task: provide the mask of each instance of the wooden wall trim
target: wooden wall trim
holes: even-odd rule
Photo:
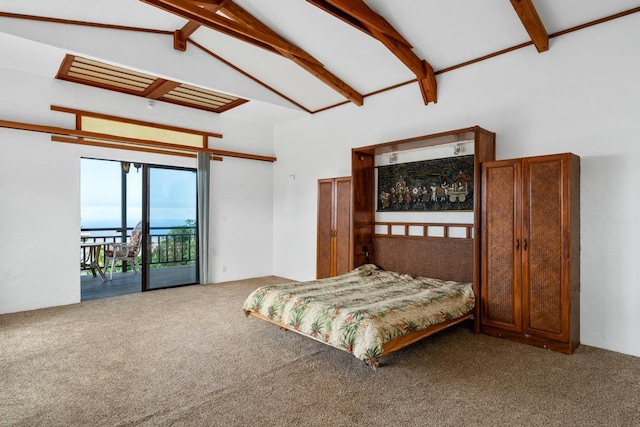
[[[118,144],[99,141],[89,141],[81,137],[76,138],[72,137],[63,137],[54,135],[50,137],[53,142],[71,143],[74,144],[96,146],[106,148],[143,152],[158,154],[196,158],[198,153],[190,152],[169,151],[156,148],[152,148],[140,146],[133,147],[125,145]],[[210,160],[215,161],[223,161],[223,158],[218,156],[210,155]]]
[[[167,148],[173,150],[200,152],[205,152],[214,155],[233,157],[261,161],[274,162],[277,160],[275,157],[243,153],[216,149],[191,147],[173,144],[168,144],[163,142],[146,140],[133,138],[127,138],[106,134],[85,131],[74,129],[69,129],[57,127],[20,122],[0,120],[0,127],[6,128],[44,133],[56,135],[82,137],[90,139],[95,139],[108,142],[114,142],[127,143],[135,145],[149,146],[159,148]]]
[[[185,133],[188,133],[201,136],[204,138],[208,137],[223,138],[222,134],[196,130],[174,126],[155,123],[121,117],[88,111],[70,108],[61,106],[51,105],[51,110],[54,111],[74,114],[77,116],[82,116],[91,117],[138,125],[149,127]]]
[[[29,20],[36,21],[70,25],[93,27],[118,30],[150,33],[168,35],[173,35],[173,31],[160,30],[136,27],[99,23],[84,21],[65,19],[21,14],[5,12],[0,12],[0,17]]]

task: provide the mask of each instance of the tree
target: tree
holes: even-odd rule
[[[157,268],[168,266],[172,266],[187,265],[195,263],[197,254],[196,233],[196,221],[188,218],[183,226],[172,228],[167,235],[158,236],[158,242],[152,243],[151,264],[151,268]]]

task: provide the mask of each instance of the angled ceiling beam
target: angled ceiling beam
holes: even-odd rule
[[[191,34],[200,27],[200,24],[194,21],[188,21],[182,28],[174,31],[174,49],[182,51],[186,51],[187,45],[187,40]]]
[[[186,51],[187,45],[187,40],[200,26],[200,24],[194,21],[189,21],[182,27],[184,28],[174,31],[174,48],[182,51]],[[200,0],[193,2],[200,7],[215,13],[230,0]]]
[[[381,33],[387,37],[391,37],[402,43],[407,47],[412,48],[411,44],[403,38],[401,34],[397,32],[393,26],[384,18],[375,12],[361,0],[325,0],[330,4],[359,21],[367,28],[376,30],[376,32]]]
[[[291,60],[331,87],[347,99],[359,106],[363,105],[363,96],[354,89],[324,68],[323,64],[308,53],[287,41],[256,18],[230,0],[220,2],[219,10],[227,16],[218,14],[209,7],[202,7],[202,1],[190,0],[140,0],[146,3],[170,12],[212,29],[262,48]]]
[[[277,50],[267,44],[260,42],[257,40],[239,33],[236,33],[224,27],[211,23],[208,27],[229,36],[234,37],[248,43],[274,53],[279,54]],[[187,19],[194,21],[198,18],[196,15],[184,11],[169,4],[165,3],[161,0],[140,0],[146,3],[155,6],[161,9]]]
[[[142,1],[183,17],[197,22],[200,24],[234,37],[240,38],[245,41],[250,40],[254,40],[261,46],[270,46],[271,50],[282,54],[283,51],[321,65],[320,62],[304,51],[280,37],[275,37],[250,27],[242,23],[237,22],[204,8],[198,6],[194,0],[140,0]]]
[[[512,5],[514,8],[531,39],[539,53],[549,50],[549,36],[531,0],[510,0]]]
[[[193,2],[199,7],[207,9],[214,12],[220,9],[223,5],[229,1],[230,0],[194,0]]]
[[[311,3],[378,40],[408,68],[416,75],[425,106],[431,102],[437,102],[437,83],[433,69],[427,61],[419,58],[412,50],[412,46],[389,22],[366,5],[363,0],[306,0]]]
[[[325,70],[322,64],[310,62],[305,58],[299,57],[288,51],[282,51],[281,54],[306,70],[320,80],[359,106],[363,105],[363,97],[356,91],[348,85]],[[222,10],[226,15],[239,22],[242,22],[249,27],[274,37],[280,37],[277,33],[245,10],[230,0]]]

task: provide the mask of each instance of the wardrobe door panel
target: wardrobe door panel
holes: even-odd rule
[[[333,213],[333,180],[318,180],[318,203],[317,234],[317,258],[316,277],[319,278],[331,277],[332,267]]]
[[[566,312],[565,307],[563,271],[563,241],[564,237],[563,210],[563,168],[562,157],[547,156],[540,158],[525,159],[523,164],[525,189],[524,196],[523,234],[527,246],[523,253],[526,259],[523,271],[523,306],[528,308],[524,313],[524,325],[523,332],[551,338],[562,338],[566,330],[561,314]]]
[[[336,203],[334,212],[335,216],[335,238],[336,242],[335,255],[335,275],[340,275],[349,272],[351,269],[350,254],[351,256],[350,238],[351,220],[351,178],[345,178],[343,179],[336,179],[335,190]]]
[[[322,179],[318,181],[317,257],[316,278],[327,278],[346,273],[352,269],[351,252],[351,177],[346,177],[338,178]]]
[[[518,233],[520,225],[520,212],[518,207],[520,199],[519,183],[521,170],[519,161],[497,161],[483,165],[483,221],[482,248],[483,252],[482,263],[481,293],[482,299],[482,324],[508,330],[519,330],[521,325],[520,288],[520,257],[521,245]]]

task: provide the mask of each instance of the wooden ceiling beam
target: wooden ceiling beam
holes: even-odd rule
[[[312,74],[353,103],[359,106],[363,105],[363,96],[343,81],[324,68],[323,64],[305,51],[290,43],[245,10],[230,0],[225,1],[219,8],[228,18],[213,12],[208,8],[200,7],[195,0],[140,0],[146,3],[160,8],[195,22],[199,24],[278,54],[291,60]]]
[[[310,62],[322,65],[322,64],[306,52],[282,38],[265,33],[255,28],[250,27],[243,23],[234,21],[209,10],[199,7],[191,0],[141,0],[144,2],[175,13],[218,31],[221,28],[225,28],[227,34],[233,36],[240,35],[246,38],[253,39],[270,46],[278,52],[286,52],[304,59]],[[170,8],[165,8],[165,6],[170,6]]]
[[[187,43],[188,38],[200,27],[200,24],[194,21],[189,20],[182,29],[175,30],[174,35],[174,48],[182,51],[186,51]],[[195,5],[208,10],[214,13],[223,7],[230,0],[194,0]]]
[[[220,32],[229,36],[234,37],[248,43],[274,53],[279,54],[279,52],[272,47],[266,44],[254,39],[232,31],[224,27],[211,23],[208,27],[216,31]],[[194,21],[198,18],[196,15],[184,11],[164,3],[160,0],[140,0],[143,2],[157,7],[163,10],[184,18]]]
[[[222,10],[225,15],[234,20],[234,22],[239,23],[247,28],[249,32],[253,34],[256,39],[259,39],[258,34],[253,33],[256,32],[261,33],[273,38],[280,39],[286,44],[292,46],[278,34],[265,24],[256,18],[247,11],[233,2],[234,1],[229,1]],[[297,58],[296,52],[288,48],[282,48],[277,46],[273,46],[276,51],[281,55],[290,59]],[[324,66],[322,64],[310,55],[306,55],[299,58],[319,66]]]
[[[241,22],[246,25],[246,26],[270,35],[274,37],[281,38],[278,34],[265,24],[252,15],[247,11],[232,1],[228,1],[222,10],[225,16],[235,20],[237,22]]]
[[[199,7],[215,12],[225,5],[229,0],[193,0],[194,3]]]
[[[327,71],[321,64],[311,63],[304,58],[300,58],[287,51],[282,51],[281,54],[300,66],[320,80],[359,106],[363,105],[363,96],[341,80],[337,78]],[[225,15],[229,16],[234,19],[273,37],[280,37],[276,32],[256,18],[244,9],[230,0],[222,9]]]
[[[180,29],[174,31],[174,49],[182,51],[186,51],[187,45],[187,39],[200,27],[199,23],[190,20]]]
[[[338,8],[331,5],[325,0],[306,0],[310,3],[348,24],[370,36],[373,37],[372,33],[358,20],[347,14]]]
[[[412,47],[410,43],[384,18],[374,11],[361,0],[325,0],[330,4],[335,7],[364,24],[367,28],[374,29],[378,32],[395,39],[411,49]]]
[[[510,1],[536,48],[539,53],[549,50],[549,37],[544,25],[537,12],[531,0],[510,0]]]
[[[435,73],[431,65],[427,61],[423,61],[423,66],[425,70],[425,78],[417,80],[420,88],[424,103],[426,106],[430,102],[437,103],[437,82],[435,77]]]
[[[435,76],[432,66],[425,60],[421,59],[412,51],[412,47],[393,27],[389,22],[366,5],[363,0],[306,0],[316,6],[360,30],[379,41],[411,70],[416,76],[425,105],[431,102],[437,102],[437,85]]]

